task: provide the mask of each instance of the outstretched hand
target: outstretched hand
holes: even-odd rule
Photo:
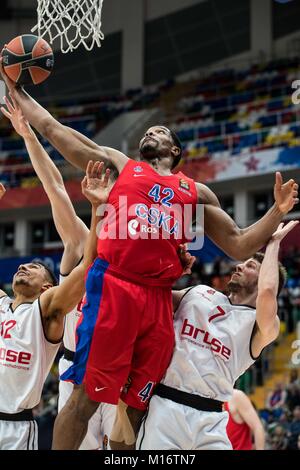
[[[5,71],[3,67],[3,49],[2,49],[0,57],[0,74],[10,92],[13,92],[16,87],[16,83],[11,80],[5,72]]]
[[[281,242],[282,239],[293,229],[298,225],[299,221],[297,221],[291,220],[293,221],[289,221],[285,226],[284,223],[280,223],[277,229],[273,234],[271,240],[272,241],[277,241]]]
[[[25,139],[27,137],[33,135],[33,132],[28,121],[25,118],[20,107],[11,94],[11,102],[5,95],[4,99],[7,109],[3,107],[0,108],[2,113],[10,120],[14,128],[19,135]]]
[[[181,263],[183,268],[183,272],[182,275],[191,274],[191,269],[196,259],[196,257],[191,255],[187,250],[187,246],[186,244],[183,244],[179,245],[179,250],[178,252]]]
[[[282,176],[280,172],[276,172],[276,179],[274,187],[274,196],[275,202],[280,212],[284,215],[291,211],[295,204],[299,203],[298,194],[298,184],[292,179],[285,183],[283,183]]]
[[[108,168],[104,173],[104,162],[97,162],[89,161],[86,171],[86,175],[82,181],[81,185],[82,187],[82,192],[86,198],[90,201],[92,205],[98,205],[103,204],[107,202],[110,190],[109,185],[109,181],[110,171]]]

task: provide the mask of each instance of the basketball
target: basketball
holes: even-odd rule
[[[43,39],[31,34],[25,34],[17,37],[10,41],[4,48],[2,53],[3,61],[3,65],[5,72],[11,80],[20,85],[35,85],[41,83],[48,78],[52,70],[54,63],[54,58],[52,49],[48,43]]]

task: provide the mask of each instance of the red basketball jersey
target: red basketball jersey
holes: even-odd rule
[[[231,416],[227,402],[225,402],[225,410],[228,411],[229,417],[227,427],[226,429],[228,437],[231,443],[234,450],[252,450],[252,444],[251,431],[249,427],[246,423],[236,423]]]
[[[110,194],[108,202],[109,208],[100,233],[98,245],[98,256],[114,266],[128,273],[139,276],[142,282],[147,283],[147,278],[158,285],[172,285],[175,280],[179,278],[182,272],[182,267],[177,253],[179,245],[188,241],[186,230],[195,214],[197,199],[197,191],[194,181],[180,172],[174,175],[164,176],[159,175],[148,163],[129,160],[119,176]]]

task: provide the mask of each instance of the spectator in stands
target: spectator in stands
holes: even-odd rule
[[[280,416],[278,420],[278,424],[279,424],[287,431],[289,430],[290,424],[291,414],[289,411],[285,410],[284,410]]]
[[[292,411],[297,407],[300,407],[300,391],[299,387],[296,383],[292,383],[287,386],[287,391],[286,404],[289,410]]]
[[[287,449],[288,442],[286,429],[280,425],[276,425],[275,429],[274,430],[271,435],[270,444],[271,451],[272,450],[283,450]]]
[[[277,382],[275,385],[275,389],[269,393],[267,400],[266,407],[268,409],[271,411],[277,410],[281,410],[284,406],[286,399],[287,393],[282,382]],[[279,412],[278,417],[281,416]],[[274,414],[277,415],[277,413]]]
[[[285,287],[282,292],[278,300],[279,308],[279,316],[281,320],[282,321],[286,322],[286,328],[288,333],[292,333],[294,330],[293,308],[293,305],[291,300],[291,296],[288,288],[286,287]]]
[[[288,434],[288,444],[287,449],[290,450],[297,450],[298,440],[298,438],[300,434],[300,406],[296,406],[294,410],[293,411],[293,420],[290,426]]]
[[[221,266],[221,258],[219,255],[214,261],[212,275],[215,276],[219,277],[220,276]]]
[[[293,272],[295,264],[295,259],[298,254],[298,250],[296,246],[290,245],[288,248],[287,252],[285,254],[284,258],[285,266],[287,270],[288,274],[294,275],[293,274]]]
[[[295,368],[290,370],[289,383],[290,384],[297,384],[295,385],[300,386],[300,380],[298,376],[298,369]]]

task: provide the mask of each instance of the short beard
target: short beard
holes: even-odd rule
[[[141,147],[140,152],[141,156],[147,159],[153,159],[158,157],[158,154],[157,149],[150,144],[146,143]]]
[[[230,294],[233,293],[237,293],[241,291],[242,287],[239,283],[231,280],[228,283],[227,287]]]
[[[13,287],[14,292],[21,294],[26,296],[29,295],[29,291],[31,290],[30,282],[25,278],[20,278],[15,281]]]
[[[23,285],[27,286],[28,284],[27,280],[23,278],[21,278],[17,280],[16,279],[15,284],[16,286]]]
[[[256,284],[250,284],[252,285],[247,284],[245,285],[241,285],[237,282],[232,280],[230,280],[227,285],[228,290],[229,294],[235,294],[239,293],[243,291],[245,295],[251,295],[255,290],[255,288]]]

